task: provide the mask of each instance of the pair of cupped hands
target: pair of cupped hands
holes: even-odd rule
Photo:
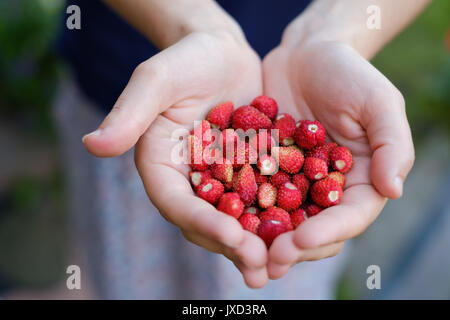
[[[387,79],[352,47],[339,41],[311,40],[280,44],[261,61],[243,37],[238,37],[223,33],[195,33],[191,34],[137,66],[126,87],[113,108],[98,129],[83,138],[87,150],[96,156],[105,157],[118,156],[135,146],[135,162],[149,198],[166,220],[179,227],[186,239],[210,251],[225,255],[240,270],[247,285],[253,288],[263,287],[271,279],[281,278],[298,262],[317,260],[333,256],[341,251],[345,241],[361,234],[376,218],[389,198],[401,197],[404,181],[414,162],[414,150],[402,95]],[[269,250],[258,236],[244,230],[236,219],[218,211],[211,205],[194,194],[188,179],[189,165],[172,163],[171,156],[172,149],[178,142],[172,140],[172,133],[179,128],[192,129],[194,121],[203,119],[212,107],[223,101],[233,101],[236,107],[246,104],[261,93],[277,99],[280,112],[288,112],[296,119],[317,119],[324,125],[330,138],[351,150],[354,156],[354,167],[346,176],[346,187],[340,204],[325,210],[301,224],[296,230],[285,233],[276,238]]]

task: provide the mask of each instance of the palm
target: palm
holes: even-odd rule
[[[311,248],[324,246],[343,241],[359,234],[376,218],[385,203],[385,198],[376,190],[374,181],[379,175],[380,165],[375,153],[377,149],[384,146],[379,141],[379,120],[390,115],[383,114],[386,108],[376,109],[380,102],[392,100],[395,94],[392,84],[365,60],[349,47],[332,43],[323,43],[310,47],[306,46],[293,51],[280,47],[272,51],[265,59],[263,65],[265,94],[272,96],[279,102],[281,111],[289,112],[299,119],[317,119],[323,123],[331,139],[351,149],[354,156],[354,167],[346,176],[346,187],[340,205],[325,210],[319,215],[301,225],[296,231],[278,238],[271,250],[276,251],[294,241],[299,248]],[[281,263],[290,262],[287,254],[282,256],[270,253]],[[377,166],[373,166],[373,160],[377,160]],[[388,165],[383,170],[388,171]]]
[[[237,61],[230,61],[230,57],[225,56],[220,45],[195,38],[189,39],[188,48],[182,48],[184,39],[179,47],[185,58],[176,69],[187,74],[177,74],[179,85],[172,104],[165,111],[158,115],[147,131],[143,134],[136,145],[135,158],[138,169],[149,197],[167,220],[179,226],[187,239],[212,251],[225,254],[233,260],[245,275],[245,270],[242,266],[242,261],[248,264],[256,263],[264,265],[267,254],[264,242],[249,232],[243,232],[238,222],[233,218],[217,211],[213,206],[194,195],[188,179],[189,166],[185,164],[177,164],[172,161],[172,153],[178,141],[174,141],[172,135],[178,129],[192,129],[194,122],[203,119],[212,106],[225,100],[233,101],[237,105],[246,103],[261,92],[262,86],[260,61],[252,51],[239,52],[236,56]],[[233,250],[223,246],[222,243],[235,243],[240,234],[240,249]]]

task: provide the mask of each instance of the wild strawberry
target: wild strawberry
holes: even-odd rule
[[[193,184],[194,189],[197,189],[199,185],[200,185],[205,181],[208,179],[212,178],[212,175],[211,170],[206,170],[204,171],[193,171],[189,172],[189,175],[192,186]]]
[[[237,144],[239,137],[235,131],[235,130],[231,128],[227,128],[227,129],[222,130],[219,140],[221,143],[222,148],[225,156],[225,152],[227,148],[234,154]]]
[[[303,173],[301,173],[294,175],[292,178],[292,183],[301,191],[302,195],[302,200],[305,201],[307,197],[308,192],[310,185],[310,183]]]
[[[311,217],[316,215],[322,211],[324,209],[316,204],[312,203],[306,203],[306,204],[301,206],[302,210],[303,208],[307,214],[308,217]]]
[[[325,178],[314,183],[311,188],[311,197],[314,202],[320,206],[324,207],[328,207],[333,206],[339,203],[342,195],[342,189],[338,183],[332,179],[329,178]]]
[[[225,159],[220,159],[222,160],[217,163],[213,163],[211,166],[211,171],[214,178],[224,183],[225,184],[227,184],[232,182],[233,174],[233,166],[229,160]]]
[[[282,223],[278,221],[274,220],[266,220],[262,222],[261,222],[258,228],[257,233],[260,238],[262,238],[268,248],[270,247],[274,239],[281,234],[287,231],[287,227]]]
[[[344,188],[345,184],[345,177],[341,172],[337,171],[333,171],[328,174],[328,177],[332,179],[338,183],[341,187],[342,188]]]
[[[255,215],[259,215],[260,214],[260,210],[257,207],[253,206],[249,206],[251,207],[246,207],[244,210],[244,214],[246,213]]]
[[[211,126],[208,120],[202,120],[200,124],[195,128],[191,131],[191,135],[193,135],[197,137],[201,142],[202,140],[202,146],[204,147],[209,146],[207,145],[213,146],[214,143],[216,138],[218,137],[219,133],[216,133],[216,131],[211,129]]]
[[[216,106],[211,110],[207,116],[207,120],[212,124],[210,125],[216,128],[216,129],[223,130],[229,127],[231,123],[231,119],[234,108],[234,106],[232,102],[225,102]]]
[[[246,132],[249,129],[259,130],[260,129],[270,129],[272,125],[271,120],[264,114],[257,109],[251,106],[242,106],[235,110],[232,117],[232,127],[235,129],[241,129]]]
[[[278,112],[278,107],[277,103],[274,99],[267,96],[262,95],[257,97],[252,101],[250,105],[254,107],[264,114],[269,118],[272,120],[274,120]]]
[[[238,220],[242,226],[244,230],[250,231],[251,232],[257,235],[257,231],[260,224],[260,220],[257,215],[252,214],[248,213],[244,213]]]
[[[273,125],[273,130],[278,130],[279,139],[280,143],[286,146],[292,145],[294,142],[294,135],[296,127],[295,121],[292,116],[286,113],[285,113],[278,115]]]
[[[259,153],[266,153],[266,152],[271,150],[272,147],[276,146],[276,142],[275,141],[272,137],[269,131],[265,130],[260,130],[260,132],[252,137],[249,142],[250,146],[254,149]]]
[[[274,206],[277,199],[277,191],[276,187],[269,183],[264,183],[259,186],[257,194],[258,202],[259,206],[262,208],[266,208]]]
[[[316,158],[321,159],[326,162],[327,166],[329,163],[329,152],[325,146],[326,145],[322,145],[309,150],[305,153],[306,158]]]
[[[352,168],[353,164],[353,158],[351,153],[349,149],[343,146],[333,148],[330,152],[330,159],[332,167],[342,173],[346,173],[347,172]]]
[[[291,222],[294,228],[297,228],[297,226],[304,222],[308,217],[307,216],[306,211],[300,208],[291,213],[290,216]]]
[[[218,180],[212,179],[208,179],[197,188],[197,195],[201,198],[205,200],[214,205],[215,205],[220,198],[224,192],[224,186]]]
[[[244,208],[244,205],[240,198],[240,196],[236,193],[230,192],[228,193],[224,193],[221,197],[218,204],[217,209],[237,219],[240,217],[243,212]]]
[[[205,171],[210,166],[206,162],[203,157],[203,147],[200,139],[198,138],[194,135],[190,135],[187,140],[188,146],[189,157],[190,161],[189,164],[191,167],[193,171]]]
[[[286,173],[282,171],[278,171],[278,172],[270,177],[270,181],[274,186],[278,188],[283,185],[287,182],[290,182],[290,176]]]
[[[328,167],[327,163],[323,160],[322,159],[316,158],[307,157],[305,160],[303,171],[306,177],[311,180],[316,181],[314,180],[319,180],[327,176],[328,172]]]
[[[301,152],[293,148],[287,147],[276,147],[278,148],[273,148],[272,153],[276,160],[277,152],[278,154],[278,159],[279,167],[286,172],[290,174],[295,174],[299,172],[304,162],[304,158]]]
[[[289,182],[287,182],[278,189],[277,204],[279,207],[287,211],[291,211],[297,209],[301,205],[302,201],[302,194],[300,190],[293,184]]]
[[[255,179],[254,172],[253,174],[253,169],[249,164],[245,164],[240,170],[234,183],[233,184],[233,191],[238,193],[245,205],[249,206],[253,203],[256,197],[257,191],[257,185]]]
[[[260,171],[261,175],[271,175],[275,174],[278,170],[278,166],[275,159],[271,156],[267,154],[263,155],[259,158],[257,163],[257,167]]]
[[[257,163],[257,161],[258,155],[256,150],[251,147],[248,143],[245,143],[241,141],[242,142],[238,142],[234,157],[233,166],[234,169],[239,169],[245,164],[253,164]]]
[[[265,175],[263,175],[261,174],[259,169],[254,168],[255,180],[258,185],[268,182],[268,177]]]
[[[292,230],[293,228],[291,222],[289,213],[282,209],[283,208],[274,207],[270,207],[266,210],[260,213],[260,220],[263,221],[270,220],[274,220],[282,222],[286,227],[288,231]]]
[[[307,149],[311,149],[317,146],[319,146],[325,143],[326,135],[326,131],[322,124],[318,121],[305,120],[301,120],[297,123],[294,138],[299,147]]]

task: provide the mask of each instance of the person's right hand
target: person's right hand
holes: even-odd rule
[[[194,121],[204,119],[208,111],[215,105],[226,100],[233,101],[236,106],[247,103],[262,92],[261,65],[259,58],[248,45],[243,35],[231,35],[227,33],[202,33],[197,32],[188,35],[178,42],[139,65],[133,74],[128,84],[114,106],[97,131],[84,137],[83,141],[89,152],[96,156],[107,157],[118,156],[136,145],[135,152],[135,162],[148,196],[166,220],[179,227],[186,239],[211,251],[223,254],[233,261],[242,273],[247,285],[251,287],[262,287],[267,281],[267,250],[262,240],[255,235],[242,229],[238,221],[232,217],[217,211],[212,205],[194,195],[188,179],[189,166],[184,164],[176,164],[171,161],[171,150],[177,142],[170,139],[173,131],[180,128],[192,129]]]

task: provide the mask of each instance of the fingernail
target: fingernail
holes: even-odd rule
[[[83,144],[85,140],[88,136],[97,136],[101,134],[101,129],[98,129],[90,133],[83,136],[82,139]]]
[[[400,176],[396,176],[394,179],[394,184],[397,190],[398,189],[400,192],[400,194],[402,194],[403,188],[403,180]]]

